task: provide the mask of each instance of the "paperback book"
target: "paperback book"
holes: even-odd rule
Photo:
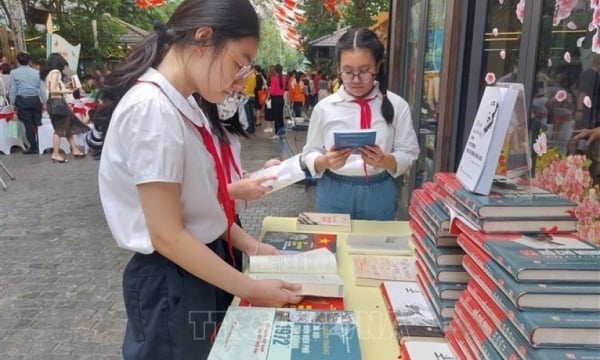
[[[249,260],[248,277],[259,280],[274,279],[301,284],[302,288],[295,293],[298,295],[307,296],[330,297],[342,298],[344,295],[344,283],[337,271],[337,263],[335,255],[325,248],[315,250],[293,255],[250,256]]]
[[[356,255],[413,255],[408,243],[409,236],[381,235],[348,234],[346,242],[349,254]]]
[[[337,241],[337,235],[332,234],[316,233],[288,232],[282,232],[266,231],[261,240],[264,243],[272,245],[279,250],[281,254],[295,254],[322,248],[327,248],[331,253],[336,253]]]
[[[371,129],[356,129],[358,130],[340,131],[334,131],[334,146],[336,150],[353,149],[356,153],[358,149],[367,145],[375,145],[376,139],[376,131]]]
[[[339,359],[360,360],[361,354],[355,316],[352,311],[315,311],[291,309],[259,308],[245,307],[230,307],[225,316],[208,358],[210,360],[229,360],[233,359],[256,360],[323,360],[328,359],[335,360]]]
[[[364,256],[358,255],[352,257],[354,272],[356,286],[378,286],[384,281],[416,281],[415,274],[415,257],[385,256],[372,256],[374,255]]]
[[[345,310],[344,299],[342,298],[318,297],[305,296],[299,303],[294,305],[290,304],[282,307],[287,308],[294,308],[300,310]],[[238,306],[253,306],[249,301],[245,299],[241,299]]]
[[[403,347],[402,360],[423,360],[427,359],[438,360],[458,360],[451,351],[446,341],[442,337],[443,341],[438,342],[422,341],[407,341]]]
[[[432,309],[423,295],[415,282],[384,282],[380,285],[380,289],[398,339],[399,344],[403,344],[407,341],[444,341],[443,334],[436,317]]]
[[[267,176],[276,176],[277,178],[273,180],[269,180],[261,184],[262,186],[269,187],[268,194],[294,184],[305,179],[306,175],[302,169],[300,163],[300,153],[283,161],[277,165],[261,169],[251,174],[252,179]]]
[[[296,230],[324,231],[328,231],[336,233],[341,232],[352,232],[351,223],[351,219],[349,214],[324,213],[306,212],[302,212],[298,214],[296,225]]]

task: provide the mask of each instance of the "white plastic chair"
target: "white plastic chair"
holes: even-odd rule
[[[39,154],[43,154],[46,149],[52,149],[52,141],[54,133],[54,129],[51,123],[46,123],[42,122],[42,125],[38,127],[38,134]],[[70,153],[70,146],[66,138],[61,138],[60,147],[66,155]]]

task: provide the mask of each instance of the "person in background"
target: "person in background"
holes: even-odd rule
[[[590,129],[583,129],[574,131],[575,135],[573,139],[575,141],[579,141],[587,139],[586,143],[588,148],[588,157],[592,162],[589,169],[592,180],[595,185],[600,185],[600,126]]]
[[[255,126],[262,126],[264,119],[265,102],[268,94],[265,76],[264,75],[264,70],[260,66],[256,65],[255,67],[256,79],[256,85],[254,90],[255,96],[255,117],[256,121]]]
[[[278,64],[274,66],[274,71],[269,80],[269,93],[271,101],[271,107],[270,112],[271,116],[270,120],[274,121],[274,134],[270,139],[274,140],[278,139],[284,126],[284,115],[283,111],[284,107],[285,79],[282,73],[282,66]]]
[[[185,0],[176,7],[167,24],[155,23],[155,30],[133,48],[128,58],[105,79],[101,94],[102,105],[96,110],[95,121],[107,123],[98,177],[100,197],[108,225],[119,246],[134,253],[123,273],[123,290],[127,321],[122,351],[124,359],[206,359],[211,349],[210,339],[229,304],[222,301],[222,291],[245,299],[254,305],[277,307],[302,300],[293,293],[300,289],[298,285],[275,280],[254,280],[234,268],[232,253],[233,246],[248,255],[273,255],[277,249],[260,243],[235,224],[235,211],[227,189],[226,173],[205,115],[190,105],[189,99],[195,92],[211,103],[222,103],[242,89],[245,77],[252,71],[260,34],[258,16],[249,0]]]
[[[340,38],[336,46],[337,69],[343,84],[337,92],[319,102],[312,113],[308,129],[307,140],[302,152],[302,159],[313,177],[318,178],[316,200],[316,211],[330,213],[349,213],[352,219],[379,220],[391,220],[395,218],[399,194],[394,178],[406,173],[419,154],[419,147],[412,123],[410,109],[406,101],[397,95],[387,90],[387,76],[383,62],[384,56],[384,46],[373,31],[365,28],[356,28],[348,31]],[[360,147],[359,153],[353,154],[351,149],[335,149],[334,144],[334,132],[360,129],[376,129],[376,145]]]
[[[48,58],[43,69],[39,72],[39,77],[45,81],[45,86],[48,91],[48,97],[47,108],[54,131],[52,143],[53,147],[51,158],[52,162],[65,163],[69,161],[60,154],[60,142],[62,137],[67,138],[71,148],[71,152],[76,159],[85,157],[85,153],[82,152],[75,143],[73,135],[88,132],[90,129],[72,112],[65,99],[65,95],[71,94],[72,90],[67,88],[62,81],[63,76],[62,71],[67,64],[65,59],[59,53],[51,53]],[[52,108],[61,104],[67,109],[67,115],[61,114],[53,113]]]
[[[305,85],[302,80],[303,72],[295,72],[293,77],[291,75],[289,88],[288,92],[289,100],[293,109],[294,117],[302,117],[302,113],[303,107],[305,100],[305,92],[304,94]]]
[[[22,52],[16,55],[19,67],[10,72],[9,101],[17,111],[18,119],[24,124],[27,139],[30,145],[25,154],[38,154],[37,127],[41,125],[42,111],[43,104],[46,100],[46,93],[40,75],[39,71],[30,66],[31,57],[28,53]]]
[[[248,125],[246,132],[248,134],[254,134],[255,130],[256,119],[255,112],[255,91],[258,73],[254,71],[246,78],[242,92],[245,96],[247,100],[244,105],[244,109],[246,113]]]
[[[10,73],[12,69],[11,65],[7,63],[2,63],[0,66],[0,96],[4,103],[0,103],[0,108],[4,107],[9,105],[10,81]]]

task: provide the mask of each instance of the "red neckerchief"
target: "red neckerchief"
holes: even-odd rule
[[[372,97],[368,98],[353,99],[352,102],[357,103],[360,107],[361,114],[360,119],[360,129],[371,129],[372,114],[371,109],[369,103],[376,97]],[[368,184],[369,179],[367,171],[367,163],[363,161],[363,168],[365,175],[366,181]]]
[[[235,203],[230,197],[227,188],[228,182],[226,176],[225,166],[219,157],[212,135],[206,128],[207,127],[197,125],[181,112],[168,96],[162,87],[157,82],[138,80],[138,83],[149,83],[159,88],[167,97],[183,117],[191,123],[192,123],[197,130],[207,150],[210,154],[214,161],[218,181],[217,194],[218,200],[225,213],[227,221],[227,239],[229,254],[233,265],[235,268],[235,259],[233,255],[233,245],[230,232],[232,226],[235,220]],[[229,146],[225,146],[229,149],[229,154],[231,154],[231,150]],[[230,166],[228,172],[230,175]],[[223,146],[220,147],[223,151]],[[236,167],[237,172],[237,164]]]

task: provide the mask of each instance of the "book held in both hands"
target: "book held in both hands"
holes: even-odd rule
[[[321,360],[332,359],[361,360],[361,353],[355,316],[352,311],[317,311],[288,309],[239,307],[229,307],[208,358],[210,360],[229,360],[233,359],[256,360]]]
[[[295,283],[301,284],[302,288],[295,293],[304,296],[335,297],[342,298],[344,295],[344,283],[337,271],[337,263],[335,255],[325,248],[319,249],[292,255],[249,256],[249,261],[248,274],[251,278],[259,280],[275,279]]]
[[[340,130],[334,131],[334,146],[336,150],[341,150],[350,148],[357,152],[359,148],[368,145],[375,145],[376,139],[376,131],[371,129],[355,129],[357,130],[342,131]]]
[[[351,232],[351,219],[349,214],[326,213],[306,212],[302,212],[298,214],[296,225],[296,230],[320,231],[343,232]]]

